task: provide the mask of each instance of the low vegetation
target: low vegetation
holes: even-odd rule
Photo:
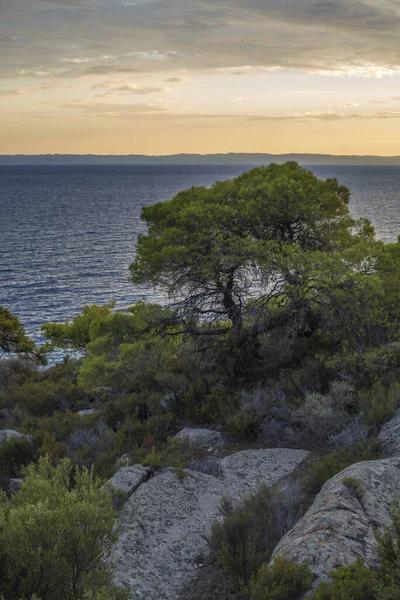
[[[109,492],[99,490],[99,483],[90,471],[77,469],[65,458],[54,469],[47,458],[41,458],[37,464],[26,467],[24,484],[9,502],[4,494],[0,498],[0,590],[6,600],[37,597],[43,600],[80,600],[104,597],[117,600],[127,599],[125,592],[114,589],[111,583],[112,568],[109,560],[116,537],[114,530],[114,513]]]

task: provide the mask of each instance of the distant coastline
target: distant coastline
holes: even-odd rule
[[[229,153],[225,154],[181,154],[152,156],[148,155],[104,155],[86,154],[82,155],[68,154],[24,155],[0,155],[0,166],[24,165],[28,166],[53,165],[138,165],[241,165],[257,166],[274,162],[281,163],[291,160],[296,161],[303,165],[384,166],[400,166],[400,156],[385,157],[381,156],[332,155],[328,154],[300,154],[238,153]]]

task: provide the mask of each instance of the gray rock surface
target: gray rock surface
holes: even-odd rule
[[[83,417],[99,413],[99,411],[95,409],[86,409],[78,411],[77,410],[77,414],[82,417]]]
[[[23,434],[14,430],[4,429],[6,430],[0,430],[0,445],[5,441],[11,439],[20,439],[24,438],[30,440],[29,436],[26,436]]]
[[[271,486],[296,469],[309,453],[304,451],[285,449],[269,449],[244,451],[221,460],[221,476],[217,478],[211,475],[185,470],[183,478],[178,477],[173,469],[167,469],[141,485],[125,504],[119,515],[120,537],[115,549],[113,558],[116,565],[116,583],[131,589],[131,598],[142,598],[148,600],[175,600],[209,552],[208,545],[203,536],[209,536],[213,522],[220,518],[219,507],[223,497],[231,495],[236,503],[243,501],[250,491],[254,491],[262,484]]]
[[[205,450],[212,448],[222,448],[226,443],[225,439],[222,433],[217,431],[199,428],[195,429],[185,428],[178,433],[175,437],[176,440],[185,441],[185,440]]]
[[[117,496],[118,495],[122,501],[128,499],[139,487],[143,483],[150,477],[150,470],[140,464],[133,466],[125,466],[119,469],[108,482],[108,484],[112,489],[113,495]]]
[[[389,457],[400,456],[400,409],[395,412],[395,413],[391,419],[387,423],[383,425],[379,434],[379,438],[382,443],[382,451],[385,455]]]
[[[316,585],[319,579],[327,579],[330,571],[341,565],[349,565],[359,557],[363,558],[368,567],[374,567],[377,562],[374,528],[383,528],[391,523],[391,503],[400,491],[400,457],[354,464],[327,482],[304,517],[282,539],[275,550],[272,560],[279,555],[299,563],[308,563],[311,569],[317,576]],[[359,482],[360,493],[355,494],[351,487],[342,482],[348,476]]]

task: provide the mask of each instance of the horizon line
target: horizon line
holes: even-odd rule
[[[183,152],[167,154],[147,154],[139,153],[119,154],[81,153],[42,153],[38,154],[26,153],[18,153],[12,154],[4,153],[0,153],[0,157],[14,158],[21,157],[76,157],[87,157],[91,156],[98,157],[134,157],[157,158],[164,158],[182,156],[197,156],[201,157],[214,156],[236,156],[240,155],[253,156],[318,156],[344,158],[369,158],[392,159],[400,159],[400,154],[389,155],[369,154],[336,154],[320,152],[283,152],[279,153],[265,152],[210,152],[206,153],[188,152]]]

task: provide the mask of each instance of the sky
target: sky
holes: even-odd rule
[[[245,152],[400,155],[400,0],[0,0],[0,154],[82,153],[111,154],[149,154]]]

